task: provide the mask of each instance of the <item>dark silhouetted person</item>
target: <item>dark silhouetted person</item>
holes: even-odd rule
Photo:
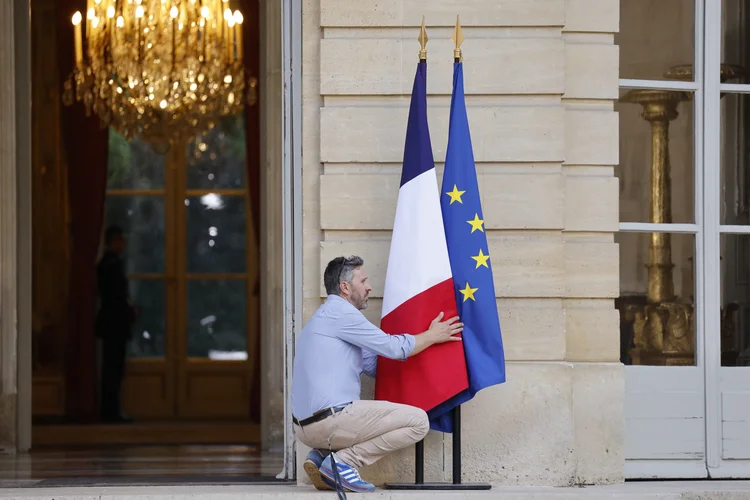
[[[102,339],[101,411],[101,420],[108,422],[128,422],[132,420],[121,412],[121,389],[126,360],[126,346],[132,335],[131,329],[135,320],[136,312],[130,301],[128,283],[122,254],[124,253],[126,241],[122,229],[117,226],[109,226],[105,232],[105,251],[97,266],[97,277],[100,305],[96,320],[96,328],[97,336]]]

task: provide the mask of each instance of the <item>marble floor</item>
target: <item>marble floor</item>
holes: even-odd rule
[[[74,486],[122,486],[178,484],[183,485],[264,484],[269,485],[278,483],[275,477],[283,468],[283,453],[263,452],[253,445],[152,445],[148,446],[120,446],[73,448],[44,448],[13,456],[0,456],[0,488]]]

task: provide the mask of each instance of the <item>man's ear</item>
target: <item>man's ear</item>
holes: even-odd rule
[[[350,291],[349,288],[349,283],[347,282],[340,282],[339,285],[340,292],[344,293],[348,293]]]

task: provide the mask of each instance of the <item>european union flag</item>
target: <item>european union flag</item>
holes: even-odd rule
[[[504,351],[495,295],[492,269],[489,253],[465,102],[462,62],[455,62],[454,67],[453,92],[451,101],[448,144],[441,193],[441,207],[454,285],[458,314],[464,325],[462,336],[470,387],[430,411],[431,428],[444,432],[452,432],[452,419],[450,410],[474,397],[477,392],[484,388],[505,382],[505,366]]]

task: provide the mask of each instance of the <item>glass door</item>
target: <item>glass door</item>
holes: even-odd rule
[[[620,96],[616,105],[620,126],[620,163],[615,169],[620,182],[620,231],[616,238],[619,244],[621,292],[617,302],[621,320],[621,360],[625,366],[625,473],[628,478],[707,477],[706,461],[703,328],[703,264],[702,185],[703,77],[702,55],[703,39],[703,2],[687,0],[621,0],[620,5],[620,32],[616,36],[620,57]]]
[[[132,300],[139,312],[128,349],[128,360],[123,390],[123,410],[137,419],[247,419],[251,413],[259,308],[257,289],[258,253],[246,182],[245,153],[245,129],[242,117],[234,117],[184,146],[173,146],[167,154],[159,154],[148,144],[137,139],[128,141],[114,132],[110,133],[109,179],[106,206],[106,224],[118,224],[123,228],[128,242],[125,256]]]
[[[620,2],[620,99],[617,105],[620,116],[620,214],[621,296],[618,300],[621,317],[622,361],[626,365],[625,426],[626,478],[750,478],[750,94],[750,4],[742,0],[703,1],[675,0],[624,0]]]
[[[244,121],[241,116],[225,120],[221,127],[217,127],[188,144],[178,162],[186,167],[178,170],[179,185],[185,189],[179,194],[179,240],[183,249],[178,260],[180,297],[181,302],[178,375],[180,413],[185,416],[200,418],[209,417],[240,418],[249,416],[258,330],[259,298],[256,288],[258,277],[258,246],[254,240],[253,220],[247,186]]]
[[[707,329],[706,349],[708,468],[711,478],[750,478],[750,94],[750,6],[744,0],[724,0],[707,3],[706,36],[706,224],[707,229],[706,254],[709,265],[706,270],[707,309],[710,313]]]
[[[172,154],[159,154],[147,143],[136,138],[129,141],[114,131],[109,132],[109,148],[107,192],[105,206],[105,226],[118,225],[123,229],[127,243],[124,259],[129,282],[131,299],[138,312],[127,351],[127,361],[122,391],[122,410],[137,419],[172,418],[176,412],[176,363],[174,337],[177,302],[175,219],[175,164]]]

